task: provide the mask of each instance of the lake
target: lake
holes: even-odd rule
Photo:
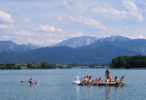
[[[77,75],[82,76],[90,73],[93,77],[100,76],[104,76],[104,69],[55,69],[53,70],[1,70],[0,73],[0,99],[3,100],[145,100],[146,96],[146,78],[145,80],[146,74],[146,70],[137,70],[133,69],[129,70],[121,70],[123,69],[117,70],[111,70],[113,74],[113,76],[117,75],[118,76],[124,75],[127,84],[123,87],[115,88],[117,87],[94,87],[96,86],[90,87],[85,87],[77,86],[72,84],[72,81]],[[25,84],[21,84],[20,81],[29,79],[31,76],[33,79],[38,81],[38,85],[30,87]]]

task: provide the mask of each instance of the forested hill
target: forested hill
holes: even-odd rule
[[[113,59],[112,60],[111,67],[114,68],[146,68],[146,56],[120,56],[122,57],[117,57]]]

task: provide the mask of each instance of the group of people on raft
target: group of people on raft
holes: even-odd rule
[[[117,75],[116,77],[115,75],[114,80],[111,73],[108,69],[105,71],[105,79],[104,81],[101,77],[97,78],[94,80],[91,75],[88,75],[84,76],[82,80],[81,79],[81,84],[84,85],[98,85],[103,83],[106,84],[118,84],[116,85],[123,83],[124,77],[125,76],[122,76],[118,79]]]

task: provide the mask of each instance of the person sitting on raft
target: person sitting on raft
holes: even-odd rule
[[[93,84],[93,80],[91,76],[89,74],[88,81],[88,85],[89,85]]]
[[[121,76],[120,81],[119,79],[119,83],[122,83],[124,80],[124,76]]]
[[[97,85],[103,82],[102,81],[101,77],[100,76],[99,78],[95,80],[95,85]]]
[[[124,76],[120,76],[122,77],[118,80],[118,77],[116,76],[115,75],[114,82],[118,84],[123,82],[124,78]]]
[[[113,82],[118,83],[118,77],[116,76],[115,75],[114,80]]]
[[[92,79],[91,75],[86,75],[81,81],[82,84],[85,85],[89,85],[93,83],[93,79]]]
[[[82,84],[85,85],[87,84],[88,79],[88,75],[86,75],[86,77],[85,75],[81,81]]]
[[[109,82],[112,82],[112,75],[113,74],[109,73],[109,79],[108,77]]]

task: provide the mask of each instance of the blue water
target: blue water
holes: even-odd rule
[[[72,84],[72,81],[77,75],[82,76],[85,74],[90,74],[95,77],[96,76],[104,76],[104,69],[57,69],[55,70],[16,70],[0,71],[0,100],[145,100],[146,96],[146,80],[145,78],[146,74],[146,70],[112,70],[113,75],[119,75],[117,76],[124,75],[126,78],[126,82],[127,84],[123,87],[119,88],[113,87],[83,87],[77,86]],[[25,84],[21,84],[20,81],[21,80],[29,79],[31,76],[33,79],[38,81],[38,85],[30,87],[29,86]]]

